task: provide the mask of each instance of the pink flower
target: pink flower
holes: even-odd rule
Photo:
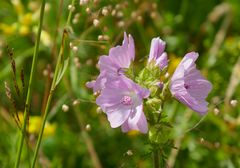
[[[96,102],[102,109],[107,115],[109,121],[112,128],[115,128],[121,126],[123,132],[126,132],[130,130],[138,130],[143,133],[147,133],[148,129],[147,121],[143,111],[143,99],[148,97],[150,93],[147,89],[142,88],[131,80],[125,77],[119,77],[118,79],[113,81],[109,81],[106,83],[106,87],[102,89],[101,95],[97,98]]]
[[[120,76],[123,76],[125,71],[131,64],[135,57],[135,51],[134,42],[132,36],[130,35],[129,34],[128,38],[126,33],[124,33],[124,39],[122,45],[111,48],[109,52],[109,56],[103,55],[105,56],[101,56],[98,63],[100,68],[100,74],[96,80],[97,81],[88,82],[86,87],[93,88],[94,92],[102,90],[104,88],[105,84],[108,80],[114,80]]]
[[[149,62],[155,61],[155,65],[158,65],[162,71],[166,66],[167,68],[168,62],[168,60],[166,52],[164,52],[166,44],[166,43],[159,38],[153,38],[151,42],[151,46],[149,56],[148,62],[151,63]]]
[[[205,100],[212,87],[211,83],[208,80],[204,79],[199,70],[196,69],[196,65],[195,62],[198,57],[198,53],[194,52],[190,52],[185,55],[183,59],[178,66],[173,75],[171,79],[170,88],[170,90],[173,96],[181,102],[183,103],[193,110],[198,112],[201,114],[205,114],[208,110],[208,106],[207,108],[208,102]]]

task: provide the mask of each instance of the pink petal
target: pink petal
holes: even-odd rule
[[[129,118],[125,122],[122,126],[122,128],[121,126],[123,132],[126,132],[132,130],[137,130],[143,133],[147,133],[148,131],[148,126],[146,118],[143,111],[143,106],[141,105],[137,107],[136,106],[135,112],[130,114]]]
[[[121,126],[127,119],[128,118],[131,111],[131,109],[127,108],[119,107],[119,108],[111,112],[106,113],[108,118],[108,122],[109,121],[112,128],[115,128]]]

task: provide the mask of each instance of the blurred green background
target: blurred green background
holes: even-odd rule
[[[165,110],[173,125],[173,139],[176,149],[169,150],[167,158],[168,167],[195,168],[201,167],[214,168],[235,168],[240,167],[240,89],[240,4],[239,0],[120,0],[92,0],[81,6],[77,0],[71,23],[71,34],[69,40],[74,47],[64,54],[70,54],[70,64],[60,85],[55,92],[38,159],[37,167],[65,168],[86,167],[138,167],[143,168],[152,166],[150,147],[146,136],[133,131],[126,134],[122,133],[120,129],[111,129],[105,115],[94,104],[95,97],[91,91],[84,86],[86,82],[95,78],[99,72],[96,66],[99,56],[108,54],[108,50],[113,46],[121,44],[124,31],[131,34],[135,42],[136,58],[135,63],[137,70],[144,66],[144,58],[148,57],[151,39],[158,36],[167,42],[167,50],[170,61],[169,73],[172,73],[184,54],[193,50],[199,52],[200,56],[197,63],[204,76],[212,82],[213,89],[208,98],[210,103],[209,112],[206,116],[202,117],[176,101],[166,102]],[[15,162],[19,133],[19,128],[26,95],[39,16],[40,0],[0,0],[0,7],[0,145],[0,168],[12,168]],[[45,106],[50,84],[61,42],[61,35],[67,20],[69,0],[47,0],[38,62],[34,82],[28,129],[28,134],[21,161],[21,168],[29,167],[40,126],[42,112]],[[16,63],[17,78],[15,83],[8,50],[13,48],[13,57]],[[70,108],[66,113],[61,109],[64,104]],[[20,89],[20,97],[15,90],[16,82]],[[23,72],[25,87],[21,83],[21,71]],[[11,92],[11,100],[5,93]],[[231,103],[237,100],[238,104]]]

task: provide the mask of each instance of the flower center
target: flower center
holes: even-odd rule
[[[119,76],[124,74],[124,69],[123,68],[119,68],[117,71],[117,73]]]
[[[122,104],[125,105],[131,105],[132,103],[132,98],[129,96],[124,96],[121,101]]]
[[[186,84],[184,84],[184,87],[187,89],[189,89],[190,86]]]

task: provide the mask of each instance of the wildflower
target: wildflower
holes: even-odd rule
[[[103,88],[104,88],[105,84],[107,81],[106,74],[105,76],[106,72],[102,72],[104,73],[100,73],[100,74],[97,78],[97,79],[86,83],[86,85],[88,88],[92,88],[94,93],[98,92],[99,91]]]
[[[205,114],[208,110],[207,106],[208,104],[205,99],[210,91],[212,87],[211,83],[205,79],[203,77],[200,73],[200,71],[196,69],[196,65],[195,62],[198,57],[198,53],[193,52],[189,52],[191,53],[186,54],[183,59],[178,66],[173,75],[170,82],[170,90],[173,96],[193,110],[198,112],[201,114]]]
[[[99,62],[98,62],[100,70],[100,74],[97,78],[96,81],[88,82],[86,87],[93,88],[94,92],[101,91],[99,90],[103,89],[108,79],[112,80],[117,78],[120,76],[124,75],[124,73],[125,69],[129,68],[131,64],[132,61],[134,60],[135,54],[134,42],[132,36],[127,37],[126,33],[125,32],[123,42],[121,46],[118,46],[111,48],[109,52],[109,56],[104,55],[100,57]]]
[[[162,71],[166,66],[167,68],[168,62],[168,60],[166,52],[164,52],[166,44],[166,43],[159,38],[153,38],[151,42],[151,46],[149,56],[148,63],[151,63],[149,62],[155,61],[155,65],[158,65]]]
[[[124,39],[122,45],[123,46],[117,46],[113,48],[111,48],[109,52],[109,56],[101,56],[99,60],[100,73],[101,72],[106,71],[112,76],[117,76],[121,75],[124,71],[124,69],[129,68],[132,61],[134,60],[135,56],[135,51],[134,42],[132,37],[130,34],[128,38],[125,32],[124,37]]]
[[[148,129],[147,121],[143,111],[143,99],[148,97],[150,92],[146,89],[142,88],[131,80],[125,77],[119,77],[118,80],[111,81],[107,82],[106,87],[102,90],[101,95],[97,98],[96,102],[102,109],[107,115],[109,121],[112,128],[115,128],[121,126],[123,133],[131,130],[137,130],[143,133],[147,133]]]
[[[31,116],[29,122],[29,130],[28,130],[30,134],[37,134],[35,135],[39,134],[40,130],[40,126],[42,121],[42,118],[38,116]],[[44,133],[42,134],[46,137],[48,137],[52,135],[56,132],[56,124],[54,124],[47,122],[45,126]]]
[[[39,134],[40,130],[40,128],[42,121],[42,117],[38,116],[30,116],[29,118],[29,122],[28,133],[36,135]],[[54,135],[54,134],[56,131],[57,127],[56,123],[49,123],[47,120],[46,123],[43,135],[44,137],[48,137]],[[20,123],[23,124],[23,118],[24,120],[23,116],[24,117],[22,112],[20,112],[18,113],[19,117]]]
[[[30,31],[28,26],[23,26],[25,25],[19,27],[19,34],[25,36],[23,35],[28,35]]]
[[[3,33],[7,35],[11,35],[15,33],[17,29],[17,25],[15,24],[9,25],[2,23],[0,23],[0,30],[4,32]]]

